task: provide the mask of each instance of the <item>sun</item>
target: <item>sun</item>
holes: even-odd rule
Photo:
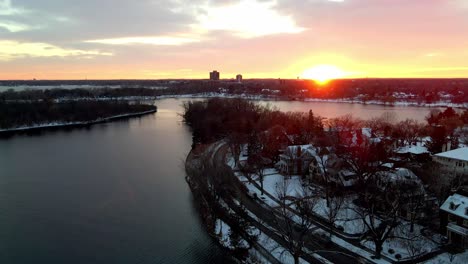
[[[335,66],[331,65],[318,65],[316,66],[308,69],[303,72],[302,77],[302,78],[314,80],[320,84],[325,84],[329,82],[331,80],[341,78],[345,76],[346,74],[339,68]]]

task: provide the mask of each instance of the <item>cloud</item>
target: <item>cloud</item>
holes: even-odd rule
[[[187,37],[169,36],[155,36],[151,37],[131,37],[115,38],[107,39],[89,40],[84,42],[91,43],[95,43],[113,45],[121,45],[142,44],[150,45],[171,46],[176,46],[191,43],[198,42],[201,40],[194,38]]]
[[[305,30],[304,28],[297,26],[295,22],[291,16],[284,15],[275,10],[276,1],[260,1],[244,0],[236,3],[229,3],[225,5],[217,6],[208,5],[201,7],[201,12],[197,17],[198,23],[193,27],[202,31],[228,31],[232,32],[237,36],[245,38],[249,38],[284,33],[299,33]]]
[[[23,13],[25,10],[17,8],[14,8],[11,3],[11,0],[0,0],[0,15],[3,16],[7,16],[19,14]]]
[[[11,21],[4,21],[0,20],[0,28],[6,29],[7,31],[12,32],[18,32],[30,30],[33,27],[31,27],[27,25]]]
[[[188,25],[195,22],[193,15],[185,13],[176,13],[170,10],[178,5],[172,0],[140,0],[136,1],[120,0],[80,0],[79,3],[75,1],[40,0],[14,0],[14,8],[28,10],[27,16],[17,13],[9,19],[28,25],[41,25],[39,29],[28,32],[22,32],[14,35],[15,39],[33,42],[44,42],[58,44],[72,41],[76,43],[85,40],[91,40],[143,36],[156,36],[172,34],[174,32],[182,32],[188,29]],[[11,40],[12,36],[4,37]],[[0,39],[3,36],[0,31]]]
[[[110,56],[113,54],[109,53],[92,50],[89,51],[76,49],[69,49],[63,48],[49,44],[45,43],[21,43],[16,41],[4,40],[0,40],[0,61],[9,61],[22,58],[35,57],[79,57],[102,56]]]
[[[99,38],[84,41],[87,43],[94,43],[112,45],[137,45],[142,44],[164,46],[179,46],[203,41],[209,39],[223,38],[223,34],[217,34],[217,32],[221,32],[242,38],[251,38],[284,33],[289,34],[299,33],[305,30],[304,28],[297,26],[292,17],[281,14],[275,10],[276,1],[258,1],[252,0],[230,1],[216,1],[216,3],[195,1],[190,4],[184,3],[180,0],[174,0],[177,4],[177,8],[172,8],[171,12],[193,16],[195,20],[193,23],[187,24],[182,34],[143,35],[137,36],[122,36],[111,38]]]

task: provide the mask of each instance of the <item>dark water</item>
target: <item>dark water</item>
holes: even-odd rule
[[[182,162],[191,147],[191,135],[187,127],[179,122],[180,101],[170,99],[158,101],[159,113],[141,118],[94,126],[90,129],[76,129],[69,132],[48,132],[33,136],[18,136],[5,140],[0,140],[0,264],[31,263],[218,263],[226,261],[218,248],[205,233],[200,224],[192,203],[190,191],[185,181]]]
[[[157,100],[158,113],[140,118],[93,126],[89,129],[76,129],[69,131],[44,132],[40,135],[29,136],[23,135],[0,140],[0,264],[35,263],[215,263],[228,262],[218,248],[205,233],[193,208],[190,191],[185,181],[182,162],[191,147],[191,135],[187,127],[180,122],[181,101],[173,99]],[[331,117],[352,113],[362,118],[376,116],[387,111],[394,111],[401,116],[422,119],[430,110],[426,108],[387,108],[380,106],[370,106],[322,103],[284,102],[272,102],[285,111],[301,110],[306,111],[312,108],[319,115]]]

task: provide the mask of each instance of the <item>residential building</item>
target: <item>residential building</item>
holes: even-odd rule
[[[215,81],[219,81],[220,79],[220,74],[219,72],[215,70],[216,71],[210,72],[210,80]]]
[[[390,184],[397,187],[401,191],[405,201],[407,202],[401,209],[399,213],[401,217],[408,219],[423,219],[430,218],[433,212],[437,210],[438,206],[436,197],[429,195],[426,191],[423,183],[420,178],[407,168],[396,168],[386,171],[381,171],[376,174],[378,177],[378,186],[384,190]]]
[[[310,179],[319,183],[333,183],[337,186],[346,187],[351,187],[355,185],[357,181],[357,175],[353,172],[345,167],[342,160],[338,158],[335,154],[329,154],[322,157],[314,154],[314,158],[309,166],[309,175]]]
[[[395,154],[399,157],[403,159],[420,161],[422,162],[431,160],[431,156],[426,146],[425,147],[426,142],[422,141],[418,142],[416,142],[412,144],[408,145],[401,146],[396,150]]]
[[[442,233],[446,234],[448,238],[450,243],[454,246],[459,247],[464,249],[468,249],[468,197],[464,195],[460,194],[454,194],[447,198],[447,199],[440,208],[440,217],[441,229]]]
[[[295,146],[289,146],[284,150],[282,154],[279,155],[279,162],[276,163],[276,168],[282,173],[288,175],[305,175],[308,173],[310,164],[314,158],[315,152],[311,145],[299,145]]]
[[[433,156],[433,160],[442,166],[442,169],[454,176],[462,177],[465,181],[468,180],[468,147],[463,147],[465,148],[461,148],[445,152],[440,153]]]

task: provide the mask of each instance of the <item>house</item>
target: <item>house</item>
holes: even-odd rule
[[[297,145],[293,146],[288,146],[279,157],[280,160],[274,165],[282,174],[291,175],[304,175],[308,173],[310,163],[314,160],[315,152],[314,148],[310,145]]]
[[[442,166],[442,169],[454,176],[462,177],[465,181],[468,180],[468,147],[463,147],[465,148],[461,148],[445,152],[440,153],[433,156],[433,161],[436,162]]]
[[[408,202],[401,209],[399,213],[401,217],[408,219],[423,219],[431,216],[431,213],[437,210],[438,205],[436,197],[428,195],[420,178],[407,168],[397,168],[386,171],[377,172],[379,186],[385,186],[389,184],[392,184],[396,186],[401,190],[405,200]]]
[[[468,249],[468,197],[464,195],[460,194],[454,194],[447,198],[447,199],[440,208],[440,215],[441,231],[446,234],[448,238],[450,243],[454,246],[459,247],[464,249]]]
[[[311,180],[319,182],[324,182],[333,183],[337,186],[348,187],[354,186],[357,181],[357,175],[350,170],[346,169],[341,159],[340,159],[334,154],[327,154],[329,155],[324,155],[321,159],[318,155],[314,155],[312,160],[309,166],[309,176]]]
[[[406,145],[398,148],[395,153],[400,157],[404,159],[411,160],[424,161],[429,160],[430,162],[431,156],[430,158],[430,153],[425,145],[426,144],[424,141],[420,141],[414,143],[410,145]]]
[[[265,141],[265,145],[270,146],[276,147],[279,149],[286,149],[288,146],[293,145],[293,137],[287,134],[286,129],[281,126],[277,125],[265,131],[261,134],[261,138],[264,143]]]
[[[340,127],[329,128],[329,132],[333,134],[339,138],[341,144],[347,146],[359,146],[366,142],[376,143],[380,142],[381,139],[374,134],[371,128],[352,129]]]

